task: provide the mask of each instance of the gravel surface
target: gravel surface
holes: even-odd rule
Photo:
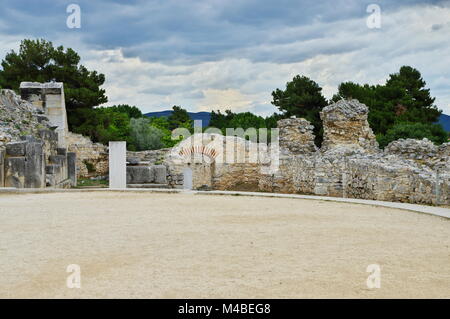
[[[233,196],[208,196],[185,194],[123,193],[94,192],[90,193],[67,193],[0,195],[0,298],[281,298],[450,298],[450,221],[443,218],[399,210],[362,205],[311,200]],[[370,289],[366,286],[367,268],[371,263],[381,266],[381,289]],[[69,275],[65,270],[72,263],[81,267],[81,289],[67,288],[66,280]]]

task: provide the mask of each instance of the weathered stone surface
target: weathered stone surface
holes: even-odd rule
[[[76,166],[77,162],[76,157],[76,153],[72,152],[67,152],[67,158],[68,174],[68,178],[69,178],[71,182],[71,186],[73,187],[77,186],[77,171]]]
[[[154,165],[153,167],[152,165],[152,170],[154,173],[154,179],[155,183],[160,184],[165,184],[167,183],[167,179],[166,174],[167,176],[167,170],[165,165]]]
[[[6,152],[8,156],[16,157],[21,156],[25,156],[27,142],[25,141],[21,142],[18,142],[10,143],[6,145]]]
[[[39,117],[41,115],[39,109],[31,103],[22,99],[11,90],[4,90],[0,90],[0,146],[5,145],[6,143],[18,141],[20,140],[20,136],[25,135],[31,135],[38,137],[39,130],[49,128],[49,122]]]
[[[52,180],[49,184],[55,187],[65,187],[72,182],[67,182],[70,167],[67,164],[67,149],[62,144],[61,133],[67,133],[60,130],[66,130],[65,112],[58,112],[64,109],[64,98],[62,92],[63,87],[61,83],[21,83],[23,96],[27,101],[22,99],[10,90],[0,90],[0,149],[6,149],[5,158],[25,158],[25,171],[12,183],[20,187],[45,187],[46,179],[45,167],[52,164],[60,165],[61,169],[57,170],[47,178]],[[92,165],[104,174],[108,166],[107,153],[103,152],[102,158]],[[6,166],[0,167],[0,176],[5,176]],[[49,117],[60,122],[50,124]],[[95,146],[99,149],[107,150],[106,146]],[[19,163],[23,160],[17,159],[10,163]]]
[[[170,148],[166,148],[164,149],[154,150],[138,151],[140,152],[127,151],[127,159],[134,161],[137,160],[140,162],[148,162],[148,165],[156,165],[160,164],[164,161],[166,156],[171,150]]]
[[[0,148],[0,187],[4,187],[4,172],[5,168],[4,164],[6,155],[6,151],[4,149]]]
[[[151,183],[155,182],[155,176],[154,171],[151,166],[127,166],[126,171],[127,169],[127,184],[140,184]]]
[[[107,176],[109,167],[108,164],[108,147],[99,143],[94,143],[88,138],[79,134],[75,134],[70,132],[66,136],[66,142],[68,146],[68,151],[76,153],[77,163],[77,177],[88,177]]]
[[[128,160],[126,161],[130,164],[128,165],[138,165],[140,163],[140,159],[137,157],[130,157],[126,159]]]
[[[7,157],[5,161],[5,187],[9,187],[24,188],[25,184],[25,176],[26,162],[25,157]]]
[[[26,158],[25,183],[24,188],[40,188],[45,187],[45,161],[43,151],[43,144],[39,142],[28,142],[26,145]]]
[[[67,156],[65,155],[67,155],[67,149],[65,148],[57,148],[57,155]]]
[[[314,152],[318,149],[314,143],[315,137],[313,133],[313,127],[310,122],[302,118],[290,118],[277,121],[277,125],[279,129],[279,145],[282,155],[295,155]]]
[[[320,111],[320,116],[323,122],[324,132],[324,139],[322,145],[322,151],[326,151],[337,146],[345,145],[357,148],[361,148],[369,152],[379,152],[378,144],[367,120],[368,110],[367,106],[354,99],[352,100],[341,100],[325,107]]]

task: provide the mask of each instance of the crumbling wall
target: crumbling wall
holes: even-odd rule
[[[66,147],[59,147],[60,137],[44,112],[42,106],[23,100],[11,90],[0,90],[0,187],[34,188],[55,187],[68,187],[76,185],[76,179],[73,175],[74,168],[75,154],[67,153]],[[32,97],[37,101],[42,101],[36,97]]]
[[[446,171],[450,171],[450,142],[438,146],[425,138],[421,140],[413,139],[401,139],[394,141],[387,145],[384,151],[386,155],[396,155],[403,159],[408,159],[422,165],[427,166],[435,170]]]
[[[320,113],[320,116],[323,122],[324,138],[322,145],[322,152],[334,147],[343,146],[358,148],[362,148],[368,152],[379,152],[378,144],[367,120],[368,112],[368,107],[354,99],[352,100],[342,100],[324,107]]]
[[[4,90],[0,90],[0,147],[10,142],[19,141],[21,136],[26,135],[31,135],[36,137],[40,137],[39,132],[44,129],[50,129],[50,124],[48,119],[41,110],[37,108],[30,103],[21,99],[14,91],[2,89]]]
[[[383,152],[379,150],[373,134],[367,122],[368,107],[355,100],[338,102],[324,108],[321,113],[324,124],[324,140],[322,148],[317,151],[307,145],[315,139],[306,120],[292,119],[283,120],[278,123],[281,128],[280,133],[280,148],[281,152],[278,169],[262,176],[259,182],[259,187],[261,191],[308,194],[428,204],[450,204],[450,190],[449,186],[450,176],[450,143],[437,146],[427,140],[400,140],[392,142]]]
[[[164,161],[166,156],[171,150],[171,148],[167,148],[163,149],[154,150],[136,151],[127,151],[127,161],[130,162],[137,161],[142,162],[146,162],[151,165],[156,165],[160,164]]]
[[[314,138],[313,127],[310,122],[302,118],[291,118],[287,119],[282,119],[277,122],[277,126],[279,130],[279,146],[281,151],[281,155],[289,156],[294,155],[309,153],[317,151],[317,147],[314,143]]]
[[[66,142],[68,146],[68,151],[75,153],[76,157],[77,177],[80,178],[103,176],[108,175],[109,166],[108,165],[108,147],[99,143],[93,143],[89,138],[82,135],[69,132],[66,136]]]

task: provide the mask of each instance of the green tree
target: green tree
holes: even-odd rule
[[[230,122],[236,114],[231,111],[232,110],[225,110],[225,113],[223,113],[219,110],[216,111],[218,112],[212,111],[211,114],[209,125],[211,127],[212,127],[220,129],[224,132],[226,132],[224,130],[228,127],[232,127],[230,126]]]
[[[432,123],[436,122],[442,112],[434,105],[435,99],[430,94],[430,89],[425,89],[426,83],[418,70],[409,66],[402,66],[398,73],[391,74],[386,83],[386,87],[403,90],[401,96],[395,100],[396,104],[396,110],[399,117],[398,121],[408,121]]]
[[[447,142],[449,135],[442,127],[443,126],[437,124],[421,123],[409,123],[405,122],[403,123],[399,123],[389,129],[385,135],[381,135],[378,139],[381,148],[383,148],[393,141],[401,138],[405,138],[420,139],[427,138],[431,141],[436,144],[441,144]]]
[[[161,139],[165,148],[172,147],[176,145],[181,139],[172,139],[172,132],[169,128],[169,122],[167,118],[165,117],[151,117],[149,118],[150,122],[150,125],[154,127],[159,129],[162,133],[163,134]]]
[[[139,118],[143,117],[143,115],[140,109],[135,106],[131,106],[126,104],[118,104],[120,105],[116,105],[109,107],[108,108],[113,110],[117,112],[125,113],[129,116],[130,120],[132,118]]]
[[[180,127],[191,128],[192,126],[192,121],[187,111],[179,106],[173,106],[173,110],[172,114],[168,117],[169,125],[169,129],[172,130]]]
[[[320,119],[320,110],[328,104],[325,98],[322,94],[322,88],[317,83],[305,76],[296,75],[293,80],[287,83],[285,90],[276,89],[272,94],[273,99],[272,104],[276,106],[282,112],[284,117],[296,116],[307,119],[314,127],[314,132],[316,136],[316,143],[320,145],[323,138],[322,127],[322,123]]]
[[[163,136],[163,132],[159,129],[155,127],[150,125],[150,120],[147,118],[132,118],[130,122],[130,127],[131,139],[137,151],[150,150],[163,148],[164,144],[162,140]]]
[[[441,112],[434,104],[435,99],[430,94],[430,90],[425,88],[426,84],[418,70],[408,66],[402,66],[398,73],[391,74],[385,84],[372,86],[367,84],[361,85],[351,82],[346,82],[339,85],[338,93],[333,98],[334,101],[344,98],[354,98],[367,105],[369,109],[368,121],[375,134],[380,143],[384,141],[382,137],[391,129],[401,123],[415,123],[432,124],[437,121]],[[404,132],[404,138],[409,137],[409,130],[400,130],[396,129],[396,134]],[[437,134],[441,134],[437,131],[431,130]]]
[[[99,87],[105,83],[105,76],[95,71],[90,71],[84,66],[79,64],[81,58],[73,49],[69,48],[65,50],[63,46],[54,47],[52,43],[43,39],[33,40],[26,39],[22,41],[18,52],[12,51],[7,54],[1,64],[3,70],[0,71],[0,86],[18,91],[21,81],[47,82],[51,81],[64,82],[64,86],[66,105],[68,116],[69,127],[73,130],[76,119],[80,114],[74,111],[79,109],[90,108],[107,102],[107,98],[105,94],[105,90]]]
[[[106,144],[110,141],[125,141],[129,144],[131,142],[130,135],[130,119],[126,113],[118,112],[108,108],[96,108],[92,109],[84,108],[77,111],[80,116],[75,118],[76,119],[74,132],[90,137],[95,142]]]

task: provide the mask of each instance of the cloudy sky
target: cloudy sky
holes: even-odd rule
[[[220,109],[231,109],[235,111],[251,111],[265,116],[277,110],[271,104],[271,91],[283,87],[296,74],[307,75],[323,87],[325,96],[329,98],[336,92],[338,84],[344,81],[374,84],[383,83],[389,74],[397,72],[401,65],[411,65],[421,72],[439,108],[450,115],[450,1],[422,1],[418,0],[388,1],[335,0],[331,1],[295,0],[264,1],[260,0],[139,0],[117,1],[107,0],[85,1],[43,0],[36,1],[14,0],[3,0],[0,15],[0,59],[11,49],[17,50],[21,39],[27,38],[44,38],[74,49],[81,55],[83,64],[106,75],[105,89],[109,98],[108,105],[124,103],[138,106],[145,112],[169,109],[174,103],[193,111]],[[69,29],[66,24],[68,4],[77,3],[81,9],[81,28]],[[368,28],[367,20],[372,13],[366,11],[369,4],[377,4],[381,9],[381,29]]]

